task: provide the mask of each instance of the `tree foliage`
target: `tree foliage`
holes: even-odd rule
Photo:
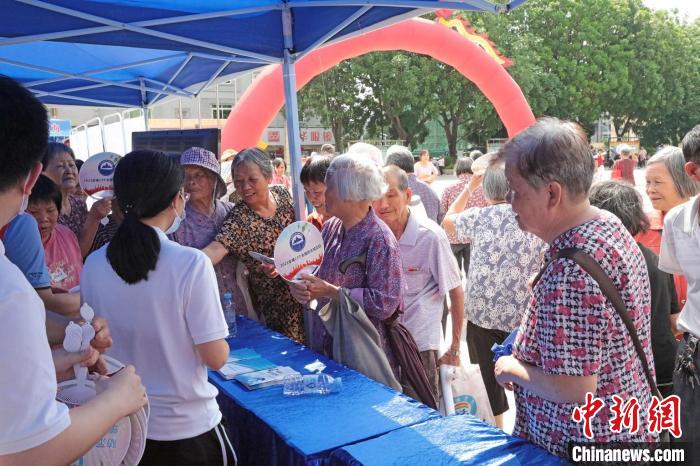
[[[651,11],[639,0],[531,0],[507,15],[463,14],[481,32],[485,32],[514,63],[508,70],[520,87],[536,115],[549,115],[576,121],[591,132],[602,114],[610,114],[619,136],[631,129],[641,137],[644,145],[676,144],[685,132],[700,120],[700,22],[685,24],[674,15],[663,11]],[[474,85],[450,67],[424,56],[401,52],[379,52],[348,60],[316,79],[301,92],[302,108],[318,115],[336,134],[336,140],[386,134],[416,147],[427,135],[426,123],[434,119],[444,128],[450,154],[454,155],[459,140],[483,145],[487,138],[505,136],[505,131],[492,105]]]

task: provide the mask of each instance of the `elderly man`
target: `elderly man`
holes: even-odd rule
[[[414,172],[414,161],[413,156],[409,149],[403,146],[393,145],[387,149],[386,158],[386,166],[393,165],[405,171],[408,176],[408,183],[413,193],[419,196],[425,209],[428,218],[439,224],[441,223],[445,213],[440,206],[440,199],[434,190],[426,183],[418,179]]]
[[[659,258],[659,269],[671,273],[684,275],[688,282],[687,298],[677,322],[678,328],[684,333],[677,352],[676,371],[673,376],[674,392],[681,400],[681,441],[697,445],[700,440],[700,429],[697,428],[700,417],[700,390],[696,386],[700,361],[700,290],[700,263],[698,259],[700,252],[700,227],[698,223],[700,208],[700,195],[671,209],[665,216],[663,233]],[[686,134],[682,142],[682,149],[685,160],[684,168],[687,174],[693,181],[700,182],[700,125],[697,125]]]
[[[394,166],[384,167],[384,176],[388,188],[383,197],[372,204],[377,214],[389,227],[398,241],[401,252],[402,267],[407,286],[404,295],[404,312],[403,321],[415,339],[433,391],[437,397],[438,389],[438,364],[443,363],[459,366],[459,349],[464,310],[464,298],[459,270],[445,233],[437,224],[421,216],[413,214],[409,208],[412,192],[407,174],[402,170]],[[445,297],[448,292],[450,296],[453,331],[451,347],[441,360],[437,360],[441,334],[441,321]]]

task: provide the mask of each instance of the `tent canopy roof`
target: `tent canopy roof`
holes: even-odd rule
[[[187,0],[0,0],[3,10],[0,20],[0,73],[15,78],[33,91],[44,102],[50,104],[132,107],[147,107],[173,96],[188,97],[198,94],[213,83],[229,79],[236,74],[274,63],[282,63],[286,49],[296,58],[326,43],[436,9],[445,8],[502,13],[521,4],[525,0],[512,0],[507,4],[494,4],[487,0],[220,0],[208,2]]]

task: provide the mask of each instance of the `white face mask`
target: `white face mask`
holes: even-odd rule
[[[26,210],[28,206],[29,202],[29,195],[25,194],[24,196],[23,194],[22,202],[20,206],[19,212],[18,214],[24,213]]]
[[[28,206],[29,200],[29,195],[23,193],[22,196],[22,201],[19,208],[18,212],[13,216],[11,220],[18,215],[25,212]],[[29,175],[23,184],[25,188],[29,180]]]
[[[165,233],[167,235],[171,235],[175,233],[179,228],[182,222],[185,220],[186,216],[186,211],[183,206],[183,212],[181,218],[174,206],[172,206],[176,214],[176,216],[172,224],[171,225]],[[183,199],[184,201],[184,196]]]

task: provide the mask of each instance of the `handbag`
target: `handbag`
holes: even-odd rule
[[[442,387],[441,411],[444,415],[463,414],[470,414],[477,417],[490,424],[495,425],[495,421],[481,373],[480,365],[464,363],[459,367],[443,365],[439,368]]]
[[[424,367],[421,361],[419,351],[415,340],[408,330],[400,321],[401,311],[398,307],[390,317],[382,322],[384,326],[389,344],[398,364],[422,403],[434,409],[438,408],[437,400],[430,387],[430,383]],[[367,250],[361,254],[351,257],[341,262],[338,267],[340,272],[344,274],[351,265],[357,264],[364,268],[366,273]]]

